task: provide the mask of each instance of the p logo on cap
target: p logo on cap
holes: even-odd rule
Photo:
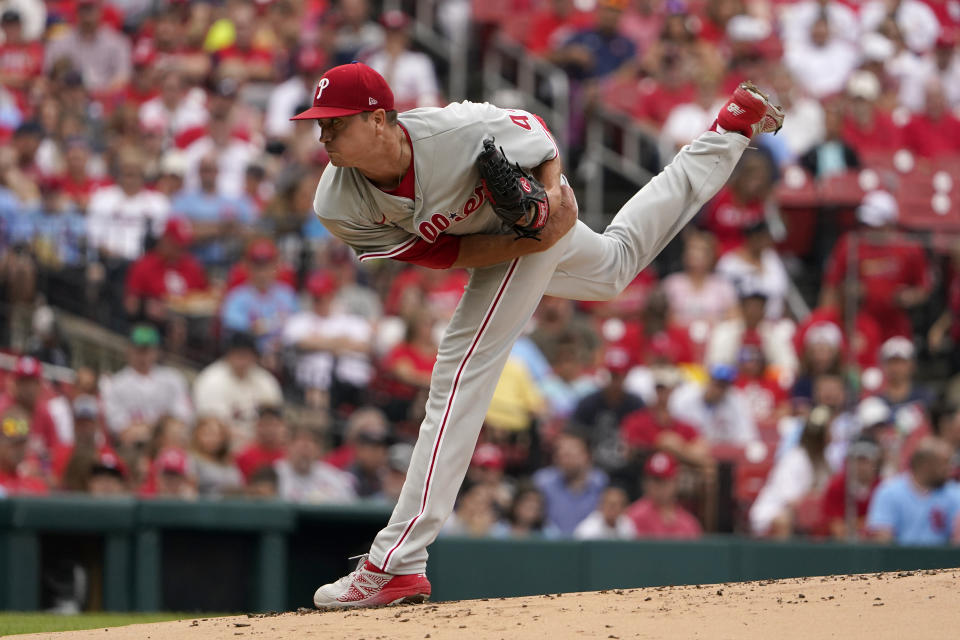
[[[355,62],[338,66],[327,71],[318,83],[312,107],[290,119],[305,120],[343,117],[364,112],[371,112],[381,108],[386,111],[394,110],[394,96],[387,82],[377,71],[362,63]]]
[[[315,98],[315,103],[320,102],[323,90],[330,84],[330,80],[325,77],[319,81],[317,90]]]

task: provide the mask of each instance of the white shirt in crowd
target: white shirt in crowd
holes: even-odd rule
[[[858,49],[847,41],[832,37],[823,47],[817,47],[807,41],[786,42],[784,59],[786,65],[796,82],[806,93],[815,98],[823,98],[843,91],[850,75],[860,62],[860,54]]]
[[[663,282],[663,289],[668,299],[673,321],[677,325],[686,327],[697,321],[704,320],[713,325],[725,319],[737,305],[737,294],[731,283],[719,274],[709,274],[701,287],[696,288],[687,273],[679,272],[667,276]]]
[[[939,82],[951,111],[960,108],[960,53],[955,53],[948,67],[943,70],[938,69],[932,54],[917,56],[909,52],[902,52],[887,64],[887,73],[899,80],[898,102],[913,112],[923,112],[926,107],[926,88],[932,83]]]
[[[384,50],[380,50],[369,56],[366,63],[385,78],[393,91],[396,105],[399,111],[420,107],[431,107],[439,105],[439,92],[435,69],[432,60],[425,54],[406,50],[394,58]]]
[[[790,279],[782,260],[774,249],[767,249],[762,252],[759,268],[739,256],[736,251],[727,252],[717,263],[716,271],[726,278],[740,291],[761,291],[767,296],[765,314],[768,319],[780,319],[784,312],[785,299],[789,290]]]
[[[308,105],[311,101],[311,96],[312,87],[308,88],[300,76],[294,76],[276,86],[270,93],[264,123],[264,130],[268,138],[285,138],[293,134],[295,123],[289,119],[296,114],[299,107]]]
[[[934,11],[926,4],[919,0],[901,0],[894,17],[908,48],[918,53],[926,52],[932,49],[940,33],[941,27]],[[860,11],[861,28],[863,33],[875,31],[886,17],[889,11],[889,0],[875,0],[863,6]]]
[[[790,319],[781,319],[775,321],[765,320],[760,323],[757,329],[761,339],[761,350],[768,363],[782,373],[792,375],[796,373],[799,365],[793,342],[796,326]],[[709,339],[704,357],[705,364],[709,367],[720,363],[737,367],[740,349],[746,326],[741,318],[734,318],[721,323],[714,328]]]
[[[815,471],[807,453],[802,447],[795,446],[784,454],[775,464],[758,496],[748,512],[752,532],[757,535],[766,535],[773,521],[787,506],[803,497],[813,488],[815,480]]]
[[[623,514],[618,517],[614,526],[610,526],[599,511],[594,511],[576,527],[573,533],[573,538],[584,540],[595,540],[599,539],[614,540],[632,540],[637,538],[637,532],[635,526],[630,518]]]
[[[219,195],[229,197],[240,197],[244,192],[247,165],[255,161],[259,153],[256,146],[241,139],[231,138],[224,147],[218,148],[212,137],[206,136],[190,144],[184,151],[184,158],[186,166],[184,177],[184,188],[186,192],[200,190],[199,165],[202,159],[212,152],[216,155],[218,164],[217,191]]]
[[[156,365],[145,376],[128,366],[102,381],[101,392],[104,414],[108,428],[115,434],[121,433],[132,423],[140,421],[152,426],[163,415],[171,415],[190,425],[194,415],[187,383],[183,375],[175,369],[166,366]]]
[[[831,2],[824,8],[820,2],[813,0],[806,0],[801,2],[784,4],[779,22],[782,40],[786,43],[798,42],[802,44],[809,44],[811,28],[825,9],[831,36],[854,44],[858,43],[860,32],[860,25],[856,13],[849,7],[839,2]]]
[[[679,387],[671,394],[667,410],[674,418],[686,422],[695,427],[710,444],[729,444],[743,446],[758,439],[758,431],[749,407],[739,390],[734,387],[729,387],[721,400],[716,405],[708,405],[704,399],[704,387],[694,382],[689,382]]]
[[[147,129],[161,129],[168,135],[174,137],[187,130],[203,126],[207,123],[209,116],[206,106],[206,94],[201,88],[192,88],[184,94],[182,98],[172,110],[167,107],[160,96],[158,96],[143,103],[139,110],[139,119],[142,126]]]
[[[723,105],[723,101],[718,101],[706,108],[695,102],[680,104],[671,110],[662,128],[660,139],[661,146],[665,152],[670,152],[667,157],[671,157],[683,146],[689,143],[710,128],[719,110]]]
[[[295,368],[296,379],[303,387],[311,389],[329,389],[335,372],[338,379],[354,386],[366,386],[373,378],[374,371],[368,353],[343,353],[338,356],[326,351],[303,352],[297,356]],[[283,328],[283,343],[291,347],[310,337],[373,344],[373,326],[365,319],[359,316],[334,313],[328,316],[321,316],[311,311],[304,311],[291,316]]]
[[[134,260],[141,256],[145,237],[149,233],[157,237],[162,232],[170,211],[170,203],[166,196],[161,193],[144,189],[132,196],[127,195],[119,185],[113,185],[97,189],[91,197],[87,211],[87,232],[89,244],[93,247],[130,261]]]
[[[314,461],[307,475],[297,474],[288,460],[280,460],[274,465],[278,478],[278,494],[281,499],[294,502],[307,503],[336,502],[349,502],[356,498],[352,475],[322,461]]]
[[[793,158],[796,159],[824,140],[825,134],[825,119],[823,107],[819,101],[801,96],[794,98],[789,108],[785,111],[784,125],[777,135],[783,139]]]
[[[196,409],[199,415],[214,415],[231,426],[235,438],[234,446],[242,446],[244,440],[248,440],[252,437],[254,424],[257,418],[257,408],[261,405],[278,405],[282,403],[282,393],[276,378],[265,369],[255,365],[248,372],[244,378],[238,378],[224,360],[217,360],[202,371],[195,380],[193,389]],[[241,442],[235,441],[239,437]]]

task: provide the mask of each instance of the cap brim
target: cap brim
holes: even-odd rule
[[[291,120],[309,120],[326,118],[341,117],[358,114],[362,112],[361,110],[348,108],[334,107],[311,107],[311,108],[291,118]]]

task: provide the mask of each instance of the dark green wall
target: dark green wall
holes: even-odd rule
[[[82,497],[0,500],[0,609],[34,610],[40,606],[41,568],[45,558],[70,552],[72,542],[92,535],[103,542],[82,560],[102,566],[104,578],[102,600],[107,610],[288,610],[311,605],[313,589],[348,572],[354,563],[348,557],[366,552],[375,533],[388,521],[389,509],[371,506],[300,506],[274,502],[97,500]],[[960,566],[960,548],[911,548],[807,542],[775,543],[732,537],[710,537],[694,542],[650,541],[626,542],[594,542],[441,538],[430,549],[429,576],[433,584],[434,601],[679,584],[712,583],[832,574]]]

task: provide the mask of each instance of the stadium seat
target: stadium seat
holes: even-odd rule
[[[952,194],[938,193],[918,187],[918,191],[914,192],[907,189],[902,189],[897,197],[900,208],[900,223],[906,228],[925,231],[950,233],[960,231],[960,193],[954,192]]]
[[[819,189],[822,205],[845,208],[847,207],[856,208],[862,200],[864,193],[859,181],[859,173],[855,171],[850,171],[826,177],[819,182]]]

